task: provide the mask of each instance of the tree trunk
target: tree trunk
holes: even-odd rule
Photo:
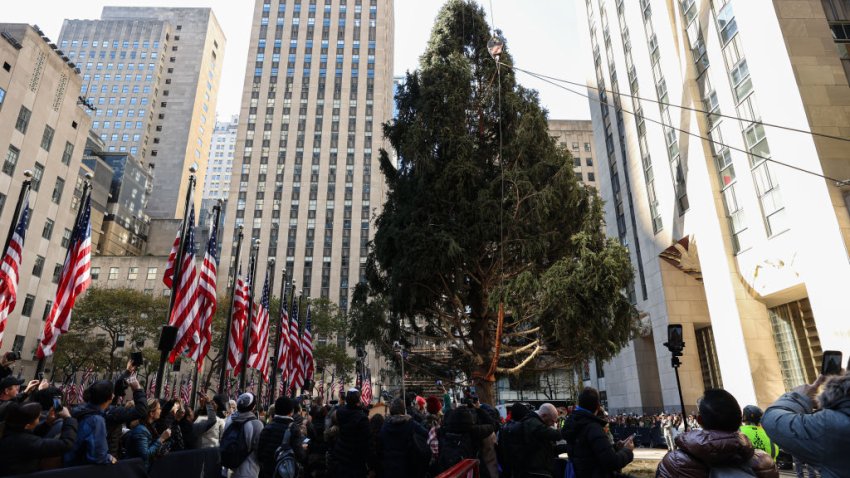
[[[487,301],[486,292],[479,290],[480,300],[476,301],[477,305],[473,306],[472,315],[473,319],[471,323],[472,349],[476,355],[471,372],[472,383],[476,386],[476,391],[481,403],[495,405],[495,382],[489,382],[487,377],[490,367],[494,347],[490,324],[494,321],[487,308]]]

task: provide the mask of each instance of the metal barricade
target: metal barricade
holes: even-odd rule
[[[435,478],[479,478],[479,461],[475,459],[464,459]]]

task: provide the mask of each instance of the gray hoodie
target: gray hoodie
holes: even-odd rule
[[[260,434],[263,428],[263,424],[256,416],[253,412],[238,412],[229,417],[230,422],[244,423],[243,431],[247,443],[251,452],[248,457],[232,474],[230,478],[255,478],[259,475],[260,467],[257,453]]]

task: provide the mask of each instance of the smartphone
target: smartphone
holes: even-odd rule
[[[131,352],[130,356],[131,362],[134,367],[140,367],[143,363],[143,356],[142,352]]]
[[[61,400],[61,397],[56,396],[54,397],[53,398],[53,407],[54,411],[58,413],[62,411],[63,407]]]
[[[36,375],[36,379],[40,381],[44,379],[44,372],[38,372]]]
[[[843,355],[841,351],[824,351],[821,371],[822,375],[840,375],[841,370]]]
[[[675,348],[680,350],[684,347],[683,330],[683,326],[680,324],[672,324],[668,326],[668,345],[671,349]]]

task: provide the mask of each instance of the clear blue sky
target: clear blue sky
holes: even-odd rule
[[[42,0],[18,1],[4,0],[2,21],[38,24],[51,39],[56,40],[64,18],[92,19],[98,18],[103,5],[211,7],[223,29],[228,42],[225,57],[223,77],[218,100],[218,116],[225,117],[239,112],[254,0],[106,0]],[[584,82],[586,77],[585,70],[590,64],[590,54],[582,49],[576,30],[577,21],[574,0],[482,0],[485,11],[495,19],[495,26],[502,29],[517,66],[550,76]],[[399,74],[417,67],[419,57],[425,47],[435,17],[444,1],[440,0],[395,0],[396,41],[394,60],[395,72]],[[589,111],[586,99],[519,73],[519,81],[526,86],[540,90],[542,103],[550,112],[550,118],[569,119],[589,119]]]

